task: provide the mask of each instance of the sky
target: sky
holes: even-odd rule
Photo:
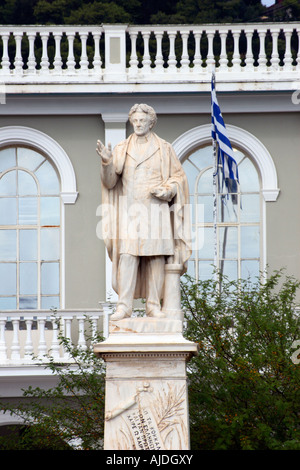
[[[261,3],[265,6],[270,6],[274,4],[275,4],[275,0],[261,0]]]

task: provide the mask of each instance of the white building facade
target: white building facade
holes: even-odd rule
[[[300,33],[300,23],[241,24],[181,26],[131,26],[125,25],[79,26],[3,26],[0,30],[2,49],[0,78],[0,395],[15,400],[22,397],[21,389],[30,386],[52,386],[55,379],[32,359],[32,353],[42,357],[49,352],[62,361],[67,360],[58,342],[53,313],[57,311],[65,335],[85,345],[84,327],[86,315],[92,318],[94,328],[107,333],[109,303],[116,299],[111,287],[111,272],[100,230],[101,214],[100,162],[95,150],[97,138],[115,145],[131,133],[128,117],[130,107],[137,102],[152,105],[159,116],[155,132],[172,144],[188,176],[194,241],[189,273],[199,279],[211,277],[214,259],[212,193],[213,157],[211,143],[210,89],[211,75],[215,70],[217,95],[239,168],[240,191],[225,204],[220,190],[218,198],[218,268],[231,278],[258,276],[261,271],[286,268],[288,274],[300,277],[300,216],[297,209],[300,193]],[[12,424],[14,418],[0,415],[0,426]]]

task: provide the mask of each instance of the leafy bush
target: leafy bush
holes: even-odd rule
[[[276,272],[267,279],[254,285],[246,281],[230,282],[218,275],[216,280],[203,281],[196,283],[188,276],[182,284],[183,304],[187,318],[186,336],[189,340],[199,343],[199,354],[188,365],[190,411],[191,449],[266,450],[300,449],[299,408],[299,387],[300,365],[291,359],[293,342],[300,339],[296,299],[299,282],[291,278],[283,278],[282,272]]]
[[[75,347],[64,336],[60,335],[60,342],[72,361],[64,364],[58,363],[50,356],[44,366],[57,376],[58,381],[56,386],[47,390],[31,387],[23,391],[23,399],[17,406],[1,403],[1,408],[5,411],[21,417],[25,425],[22,429],[27,432],[21,432],[19,436],[13,435],[0,439],[0,449],[22,449],[26,450],[49,449],[56,450],[67,449],[94,450],[103,448],[104,424],[105,370],[103,361],[96,357],[91,346],[86,349]],[[104,339],[98,336],[86,339],[89,343],[98,342]]]

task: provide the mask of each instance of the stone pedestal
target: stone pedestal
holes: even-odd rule
[[[197,354],[197,345],[184,339],[182,332],[182,320],[171,319],[139,318],[129,318],[109,323],[109,338],[93,347],[95,354],[105,360],[107,367],[106,376],[105,429],[104,450],[183,450],[189,449],[189,431],[186,374],[186,363],[193,355]]]

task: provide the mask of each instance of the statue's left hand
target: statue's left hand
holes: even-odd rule
[[[159,199],[169,202],[171,201],[175,194],[174,195],[174,190],[166,188],[162,186],[161,186],[153,188],[151,191],[150,191],[152,195],[158,198]]]

